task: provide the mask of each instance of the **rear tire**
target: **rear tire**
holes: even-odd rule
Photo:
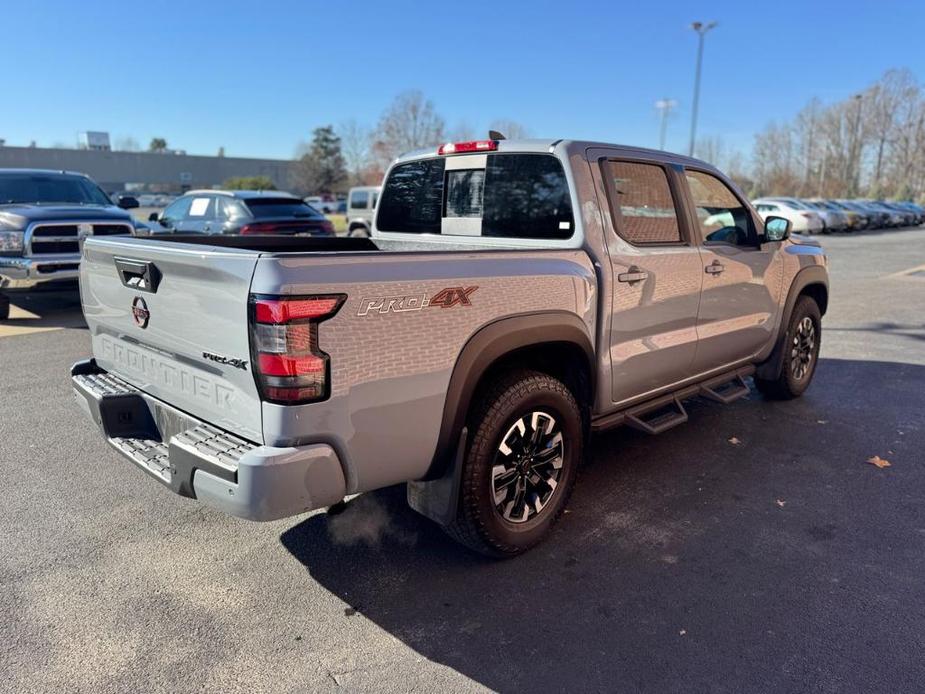
[[[785,400],[797,398],[803,394],[808,387],[815,373],[821,341],[821,313],[814,299],[808,296],[800,296],[797,301],[790,317],[783,345],[784,352],[780,374],[772,380],[755,377],[754,381],[759,391],[770,399]]]
[[[10,301],[8,297],[0,293],[0,320],[6,320],[9,318],[10,306]]]
[[[563,511],[573,488],[583,454],[584,434],[581,412],[573,394],[561,381],[545,373],[529,370],[518,370],[499,379],[478,398],[470,420],[470,430],[474,433],[464,461],[457,517],[444,530],[458,542],[484,555],[499,558],[513,557],[536,545],[546,536]]]

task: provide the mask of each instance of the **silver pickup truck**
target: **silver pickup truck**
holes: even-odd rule
[[[244,518],[267,521],[333,505],[356,493],[407,482],[409,504],[468,546],[495,557],[518,554],[541,540],[564,509],[591,432],[624,424],[655,435],[687,420],[683,400],[700,395],[725,404],[749,393],[748,377],[768,397],[793,398],[805,391],[814,374],[828,297],[826,258],[818,246],[793,242],[786,219],[761,219],[727,177],[703,162],[667,153],[591,142],[487,140],[452,144],[407,155],[393,163],[385,179],[371,239],[188,237],[87,239],[80,271],[83,304],[94,356],[71,369],[77,399],[119,453],[175,492]]]

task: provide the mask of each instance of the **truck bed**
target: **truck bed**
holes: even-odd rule
[[[82,300],[97,365],[145,393],[193,417],[256,444],[281,447],[327,442],[340,452],[350,493],[423,476],[435,451],[449,381],[459,355],[469,339],[486,325],[509,316],[559,312],[583,323],[587,334],[594,335],[597,306],[595,274],[588,254],[582,249],[472,248],[457,251],[451,244],[379,240],[175,235],[162,237],[87,240],[81,265]],[[308,297],[344,296],[338,312],[318,327],[318,345],[329,358],[330,393],[324,402],[290,405],[265,401],[255,383],[252,310],[255,297]],[[120,274],[119,266],[155,268],[159,286],[144,291]],[[466,300],[437,301],[465,295]]]

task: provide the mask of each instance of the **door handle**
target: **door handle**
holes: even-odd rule
[[[644,280],[648,278],[648,273],[640,269],[638,266],[633,265],[629,267],[627,272],[618,274],[617,278],[619,282],[629,283],[633,283]]]
[[[723,264],[719,260],[714,260],[712,264],[705,267],[705,272],[709,274],[717,275],[722,273],[725,268]]]

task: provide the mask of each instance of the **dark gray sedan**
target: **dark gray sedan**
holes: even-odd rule
[[[197,190],[185,194],[177,199],[159,214],[152,214],[148,221],[157,222],[152,233],[253,234],[335,236],[333,224],[321,213],[296,196],[276,191],[247,191]]]

